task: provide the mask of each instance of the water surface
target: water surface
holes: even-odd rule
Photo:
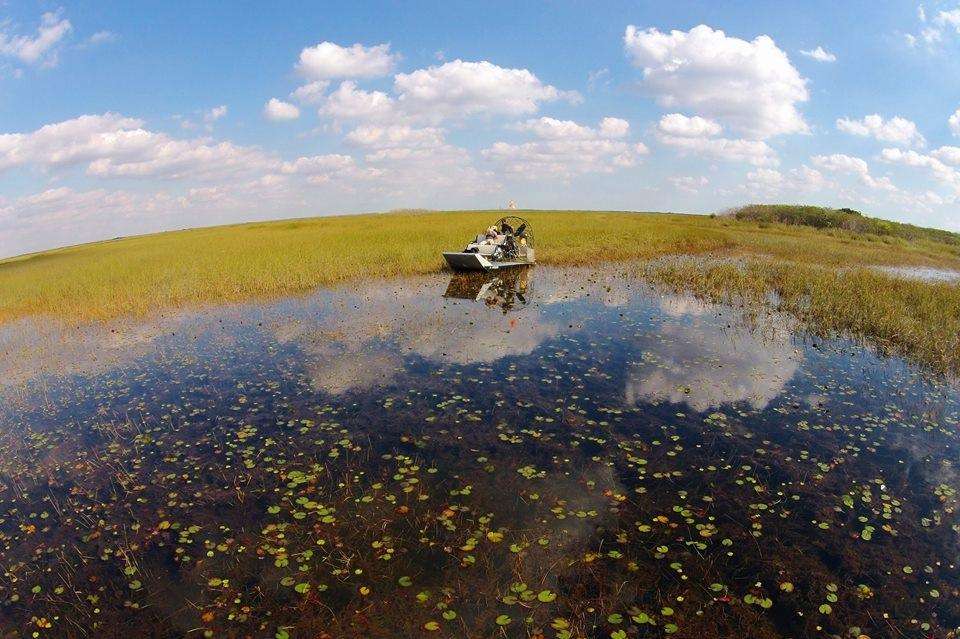
[[[875,269],[884,273],[901,278],[931,282],[960,282],[960,271],[918,266],[879,266]]]
[[[347,286],[280,302],[221,307],[105,326],[61,327],[26,321],[0,328],[0,637],[659,637],[945,636],[960,624],[957,600],[957,430],[960,412],[956,387],[849,342],[807,339],[779,316],[747,317],[742,310],[660,293],[615,270],[538,269],[489,279],[425,277]]]

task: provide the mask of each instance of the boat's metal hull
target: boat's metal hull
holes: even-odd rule
[[[454,252],[444,252],[443,255],[449,265],[453,270],[460,271],[489,271],[505,268],[531,265],[533,262],[518,261],[510,262],[495,262],[478,253]]]

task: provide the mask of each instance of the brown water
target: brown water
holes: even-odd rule
[[[957,554],[957,390],[898,360],[880,358],[855,343],[806,339],[779,316],[747,317],[739,310],[657,292],[615,270],[538,269],[489,281],[422,277],[325,290],[301,299],[185,312],[144,322],[67,329],[26,321],[0,330],[0,637],[658,637],[945,636],[959,624]]]

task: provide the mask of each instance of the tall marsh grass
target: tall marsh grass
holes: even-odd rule
[[[540,263],[589,265],[609,261],[649,260],[664,255],[707,255],[745,258],[747,267],[734,269],[723,261],[678,262],[653,276],[671,285],[714,297],[733,294],[760,300],[771,290],[778,293],[786,309],[824,329],[858,333],[944,368],[960,369],[960,293],[955,285],[905,281],[861,268],[868,265],[920,265],[960,269],[960,245],[932,233],[868,233],[836,226],[813,228],[786,219],[781,210],[772,218],[580,211],[518,211],[533,224]],[[491,211],[417,211],[290,220],[179,231],[82,245],[0,261],[0,322],[33,315],[44,315],[73,322],[143,314],[164,308],[294,293],[349,279],[435,272],[444,268],[440,251],[461,248],[466,241],[505,212]]]

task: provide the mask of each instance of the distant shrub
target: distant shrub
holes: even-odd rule
[[[752,221],[762,226],[771,223],[777,223],[812,227],[822,229],[837,229],[856,233],[912,240],[922,239],[960,246],[960,235],[939,229],[934,229],[868,217],[856,210],[848,208],[837,209],[806,205],[786,205],[750,204],[733,210],[732,214],[737,220]]]

